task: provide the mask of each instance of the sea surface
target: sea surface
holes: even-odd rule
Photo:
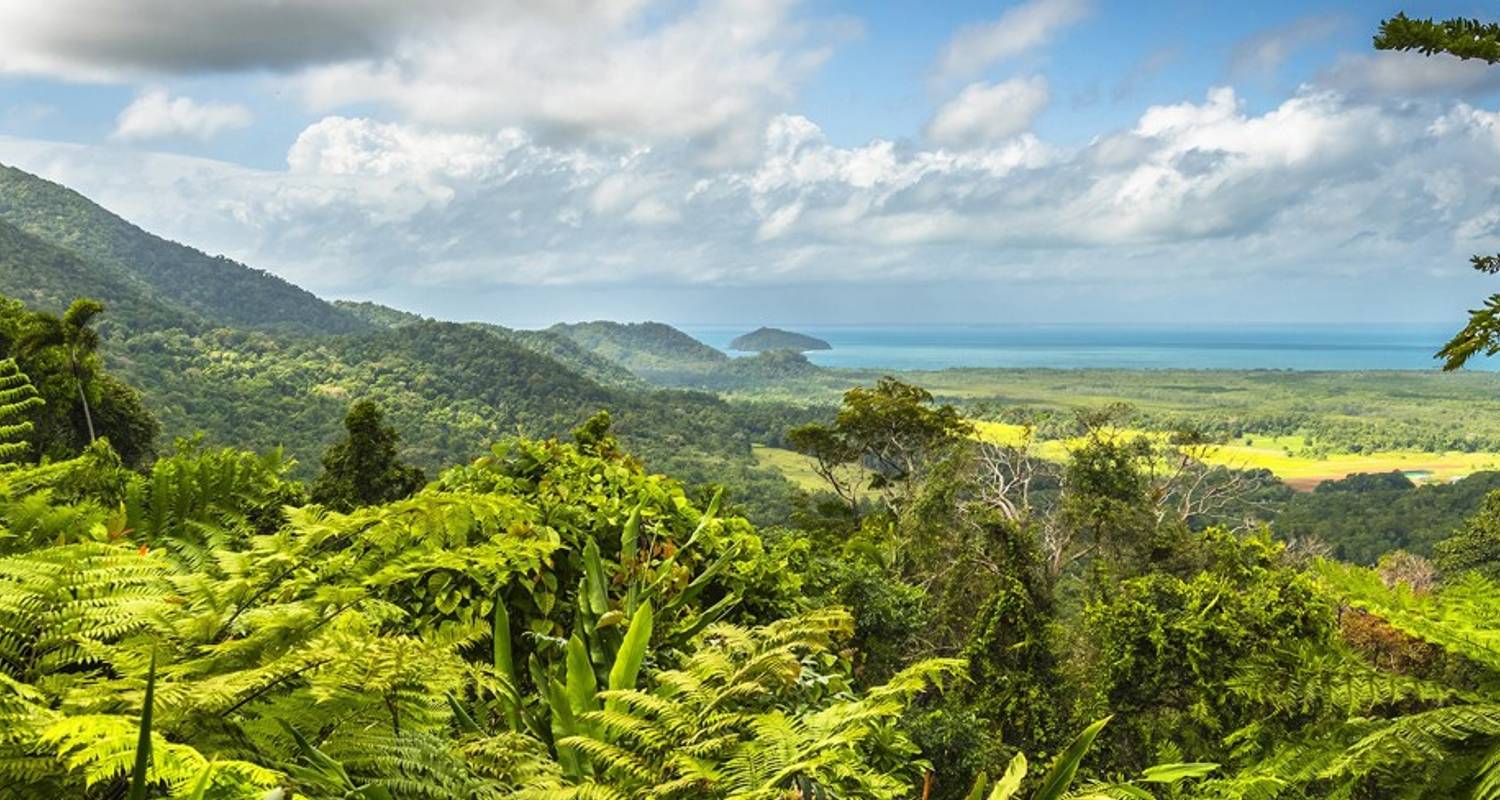
[[[1455,331],[1457,326],[1422,324],[1294,325],[811,325],[772,325],[826,339],[834,349],[806,353],[819,366],[916,370],[963,367],[1050,368],[1360,370],[1436,370],[1440,364],[1432,356]],[[739,325],[678,325],[681,330],[725,352],[731,339],[756,328],[759,324]],[[1500,370],[1500,359],[1474,359],[1471,369]]]

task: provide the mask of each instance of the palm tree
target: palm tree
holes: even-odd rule
[[[88,298],[79,298],[74,301],[60,318],[37,314],[38,325],[22,343],[23,351],[34,353],[51,348],[60,350],[69,374],[75,383],[85,418],[90,445],[97,439],[88,398],[87,388],[99,344],[99,334],[89,326],[93,319],[104,311],[104,305],[99,301]]]

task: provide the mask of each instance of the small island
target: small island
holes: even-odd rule
[[[730,349],[743,352],[764,352],[776,350],[788,350],[800,352],[819,350],[831,350],[832,346],[826,341],[800,333],[767,327],[762,327],[752,332],[739,336],[730,342]]]

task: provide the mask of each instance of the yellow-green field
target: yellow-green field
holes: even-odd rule
[[[755,444],[752,449],[757,466],[773,468],[797,486],[807,491],[819,491],[827,489],[827,484],[814,468],[814,460],[795,451]]]
[[[1437,453],[1405,451],[1317,456],[1299,455],[1297,448],[1290,448],[1270,437],[1250,437],[1249,442],[1242,440],[1215,448],[1206,461],[1242,469],[1267,469],[1293,487],[1302,490],[1310,490],[1320,482],[1357,473],[1405,472],[1417,482],[1453,480],[1475,472],[1500,468],[1500,454],[1455,452]]]
[[[1418,482],[1452,480],[1478,471],[1500,469],[1500,453],[1472,453],[1384,452],[1357,454],[1334,454],[1323,456],[1303,453],[1305,446],[1301,437],[1252,436],[1217,446],[1207,453],[1205,461],[1239,469],[1267,469],[1297,490],[1310,490],[1322,481],[1341,478],[1356,473],[1405,472]],[[810,490],[827,488],[814,470],[811,459],[789,450],[755,445],[754,454],[758,465],[773,467],[800,487]],[[1024,426],[986,421],[974,421],[978,438],[998,444],[1015,445],[1022,442],[1026,434]],[[1046,440],[1034,443],[1034,450],[1042,459],[1064,461],[1071,443],[1059,440]]]

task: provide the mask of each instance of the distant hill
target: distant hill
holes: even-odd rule
[[[586,350],[565,336],[550,331],[518,330],[490,323],[472,322],[464,324],[487,332],[535,353],[551,358],[600,383],[612,386],[642,388],[648,385],[624,367]],[[373,302],[359,302],[339,300],[334,305],[368,323],[383,328],[401,328],[435,320]]]
[[[653,381],[669,381],[675,377],[714,369],[730,361],[729,356],[668,325],[656,322],[630,323],[597,321],[581,323],[553,325],[548,331],[564,336],[588,351],[624,367],[638,376]]]
[[[799,352],[822,350],[831,350],[832,346],[822,339],[795,332],[769,327],[761,327],[754,331],[740,336],[731,341],[729,347],[733,350],[747,352],[764,352],[774,350],[787,350]]]
[[[801,353],[788,350],[771,350],[752,356],[733,358],[714,369],[688,376],[683,376],[672,385],[710,391],[722,391],[762,386],[785,385],[786,381],[801,378],[812,378],[826,373],[824,369],[813,364]]]
[[[151,322],[151,316],[132,317],[144,287],[157,298],[215,324],[260,328],[283,328],[325,333],[348,333],[368,329],[366,324],[303,289],[269,273],[152,235],[68,188],[11,167],[0,165],[0,220],[36,238],[70,252],[99,269],[91,273],[99,282],[77,286],[73,293],[90,295],[133,313],[130,322]],[[38,280],[50,282],[61,278],[49,275]],[[43,262],[43,269],[56,262]]]
[[[480,328],[541,355],[549,357],[596,381],[609,386],[640,389],[647,388],[648,384],[625,367],[586,349],[568,337],[549,330],[527,330],[513,329],[489,323],[472,322],[466,324]]]
[[[572,324],[558,324],[544,331],[565,337],[592,355],[623,367],[636,376],[657,386],[719,391],[772,384],[789,378],[818,376],[826,371],[807,360],[800,352],[782,348],[768,350],[753,357],[732,357],[664,323],[622,323],[601,321]]]
[[[0,219],[0,293],[20,300],[35,309],[59,313],[81,294],[106,300],[108,311],[101,324],[101,329],[123,325],[138,330],[178,327],[197,329],[207,324],[201,317],[160,297],[151,286],[132,273],[117,267],[88,262],[71,251],[42,240]]]
[[[102,351],[111,372],[140,390],[149,409],[162,421],[161,445],[202,431],[209,442],[262,449],[281,446],[300,463],[300,477],[314,473],[319,453],[341,433],[344,414],[355,398],[376,399],[401,433],[404,457],[432,471],[485,453],[490,443],[509,435],[564,436],[599,410],[609,410],[621,440],[652,469],[667,471],[691,484],[713,482],[742,488],[734,502],[764,520],[786,513],[790,485],[775,472],[755,466],[751,442],[775,444],[787,427],[826,416],[826,410],[761,402],[728,402],[704,392],[655,388],[636,375],[657,369],[708,372],[732,362],[729,357],[665,325],[598,323],[527,332],[484,323],[443,323],[373,303],[328,303],[275,276],[150,235],[74,192],[14,169],[0,167],[0,293],[56,313],[78,296],[93,296],[107,303],[99,328],[111,333]]]
[[[112,345],[112,363],[128,382],[143,388],[168,437],[204,430],[210,442],[264,449],[281,445],[302,462],[302,475],[316,468],[316,455],[340,435],[343,415],[354,398],[376,399],[401,434],[403,456],[430,471],[484,454],[492,441],[520,432],[534,436],[564,436],[598,410],[609,410],[622,441],[651,467],[692,482],[720,482],[752,489],[758,515],[783,510],[789,486],[778,476],[754,466],[750,443],[776,441],[787,427],[824,417],[823,411],[764,403],[731,403],[702,392],[609,386],[482,326],[425,320],[358,336],[320,337],[283,333],[219,329],[196,335],[174,330],[142,334]]]

